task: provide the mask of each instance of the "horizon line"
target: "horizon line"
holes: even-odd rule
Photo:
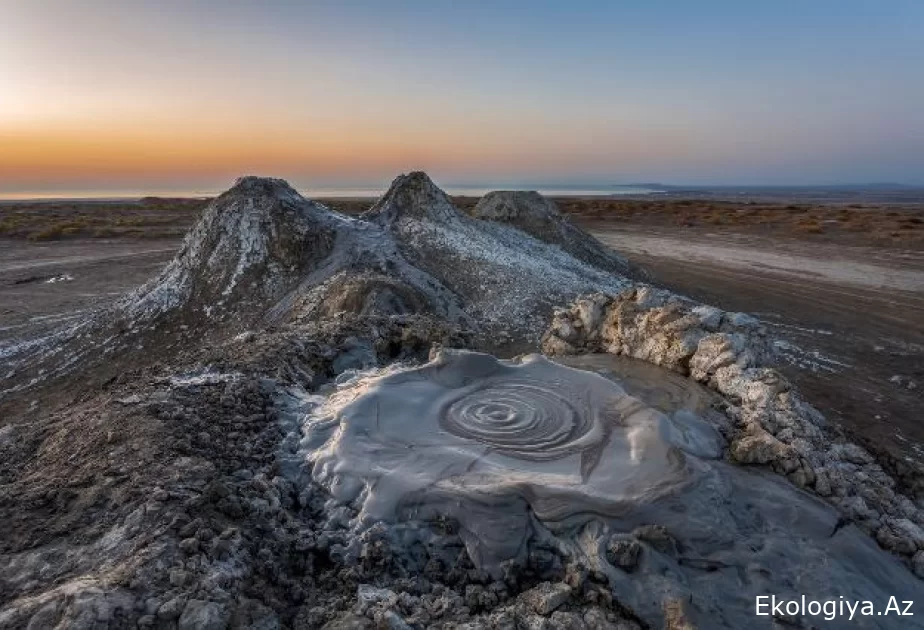
[[[865,181],[834,183],[792,184],[733,184],[725,183],[673,184],[658,182],[600,183],[556,183],[527,181],[503,183],[483,182],[452,182],[438,185],[450,194],[451,189],[464,189],[455,196],[474,193],[476,189],[486,192],[505,190],[546,190],[550,196],[605,196],[609,190],[618,191],[628,188],[639,188],[638,194],[653,194],[666,192],[736,190],[793,190],[870,189],[883,188],[917,190],[924,190],[924,183],[913,183],[882,181]],[[216,197],[232,187],[233,183],[226,188],[213,190],[181,189],[108,189],[86,190],[77,189],[31,190],[8,192],[0,192],[0,201],[118,201],[139,200],[147,197],[192,199]],[[292,185],[297,190],[335,197],[345,197],[355,194],[359,196],[375,196],[387,191],[388,183],[340,185],[332,184]]]

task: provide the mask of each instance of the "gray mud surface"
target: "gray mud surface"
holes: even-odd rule
[[[921,590],[895,560],[883,557],[869,538],[855,528],[839,529],[837,511],[768,472],[753,471],[721,461],[728,421],[720,414],[708,414],[709,391],[660,367],[639,368],[632,360],[611,361],[612,355],[584,355],[560,360],[607,374],[609,379],[583,370],[566,369],[534,354],[512,363],[481,354],[446,352],[422,367],[369,374],[342,385],[338,394],[306,417],[303,449],[318,482],[329,488],[336,501],[357,510],[350,526],[358,538],[370,523],[446,517],[457,522],[468,553],[477,568],[500,576],[505,562],[523,563],[538,545],[557,549],[566,557],[576,558],[611,584],[618,600],[645,620],[658,617],[665,598],[695,598],[698,621],[704,627],[743,627],[752,622],[755,597],[785,584],[788,597],[798,597],[798,584],[824,584],[828,593],[866,593],[883,600],[896,593],[911,599]],[[656,524],[661,540],[639,558],[620,567],[611,565],[615,550],[631,547],[635,536]],[[644,398],[655,399],[667,413],[648,405]],[[621,385],[634,380],[635,398]],[[405,530],[405,542],[415,537]]]

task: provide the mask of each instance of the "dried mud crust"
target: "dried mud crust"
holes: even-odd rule
[[[821,414],[807,403],[783,376],[772,367],[773,350],[760,323],[748,316],[701,305],[663,290],[643,286],[617,295],[592,295],[577,300],[571,308],[558,311],[542,340],[543,351],[549,355],[606,352],[642,359],[684,374],[718,391],[730,404],[728,412],[735,422],[727,457],[736,463],[768,466],[798,486],[822,496],[839,510],[845,523],[852,523],[875,538],[883,548],[902,556],[919,577],[924,578],[924,486],[920,481],[903,489],[865,449],[846,440],[836,427],[828,425]]]

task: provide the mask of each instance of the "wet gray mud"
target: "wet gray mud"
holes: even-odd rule
[[[908,600],[921,590],[903,566],[854,527],[840,527],[836,510],[771,473],[747,470],[721,460],[726,424],[712,409],[714,394],[662,368],[590,355],[568,362],[609,373],[609,379],[589,371],[561,366],[534,354],[512,363],[481,354],[446,351],[422,367],[368,373],[348,381],[304,420],[302,449],[315,478],[337,501],[356,510],[352,526],[357,533],[374,523],[425,522],[448,518],[456,521],[475,567],[497,574],[505,561],[525,564],[535,548],[553,548],[609,581],[618,600],[645,619],[659,616],[664,599],[691,599],[705,627],[742,627],[754,621],[755,596],[773,592],[782,597],[799,597],[801,588],[823,589],[818,598],[880,599],[900,593]],[[639,544],[645,541],[633,561],[613,557],[613,551]],[[643,399],[654,399],[660,410]]]
[[[718,410],[724,406],[722,397],[715,392],[681,375],[645,361],[624,356],[602,353],[591,353],[579,355],[554,357],[556,362],[574,368],[597,373],[618,383],[630,395],[638,398],[659,411],[668,415],[689,413],[707,416],[713,422],[720,425],[728,424],[728,419]]]
[[[538,194],[495,193],[473,217],[465,214],[421,172],[398,177],[387,194],[360,218],[348,218],[302,197],[282,180],[247,177],[210,203],[177,255],[159,274],[109,305],[0,343],[0,628],[512,628],[773,627],[773,619],[753,617],[755,596],[863,599],[884,607],[890,596],[920,601],[924,571],[924,496],[894,480],[867,451],[843,438],[774,368],[773,346],[760,323],[636,281],[645,275],[573,225]],[[907,627],[904,617],[864,617],[866,627]],[[523,348],[533,353],[506,361],[495,358]]]
[[[335,499],[358,506],[360,520],[394,519],[399,513],[442,515],[459,521],[467,534],[469,553],[493,570],[523,549],[531,513],[542,522],[568,521],[577,514],[619,511],[687,484],[690,473],[680,452],[670,448],[668,419],[624,392],[616,383],[589,373],[560,367],[539,356],[531,356],[519,364],[502,363],[486,354],[446,353],[421,368],[399,371],[381,378],[361,379],[353,388],[346,388],[306,420],[306,455],[313,464],[315,479],[329,488]],[[717,440],[705,426],[697,437],[703,443]]]

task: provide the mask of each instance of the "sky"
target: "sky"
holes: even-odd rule
[[[303,2],[265,1],[0,0],[0,194],[70,191],[212,191],[224,189],[240,174],[283,176],[298,186],[380,186],[402,172],[425,169],[441,184],[538,183],[572,185],[647,182],[712,185],[801,185],[871,182],[924,183],[924,3],[920,0],[629,1],[375,1]]]

